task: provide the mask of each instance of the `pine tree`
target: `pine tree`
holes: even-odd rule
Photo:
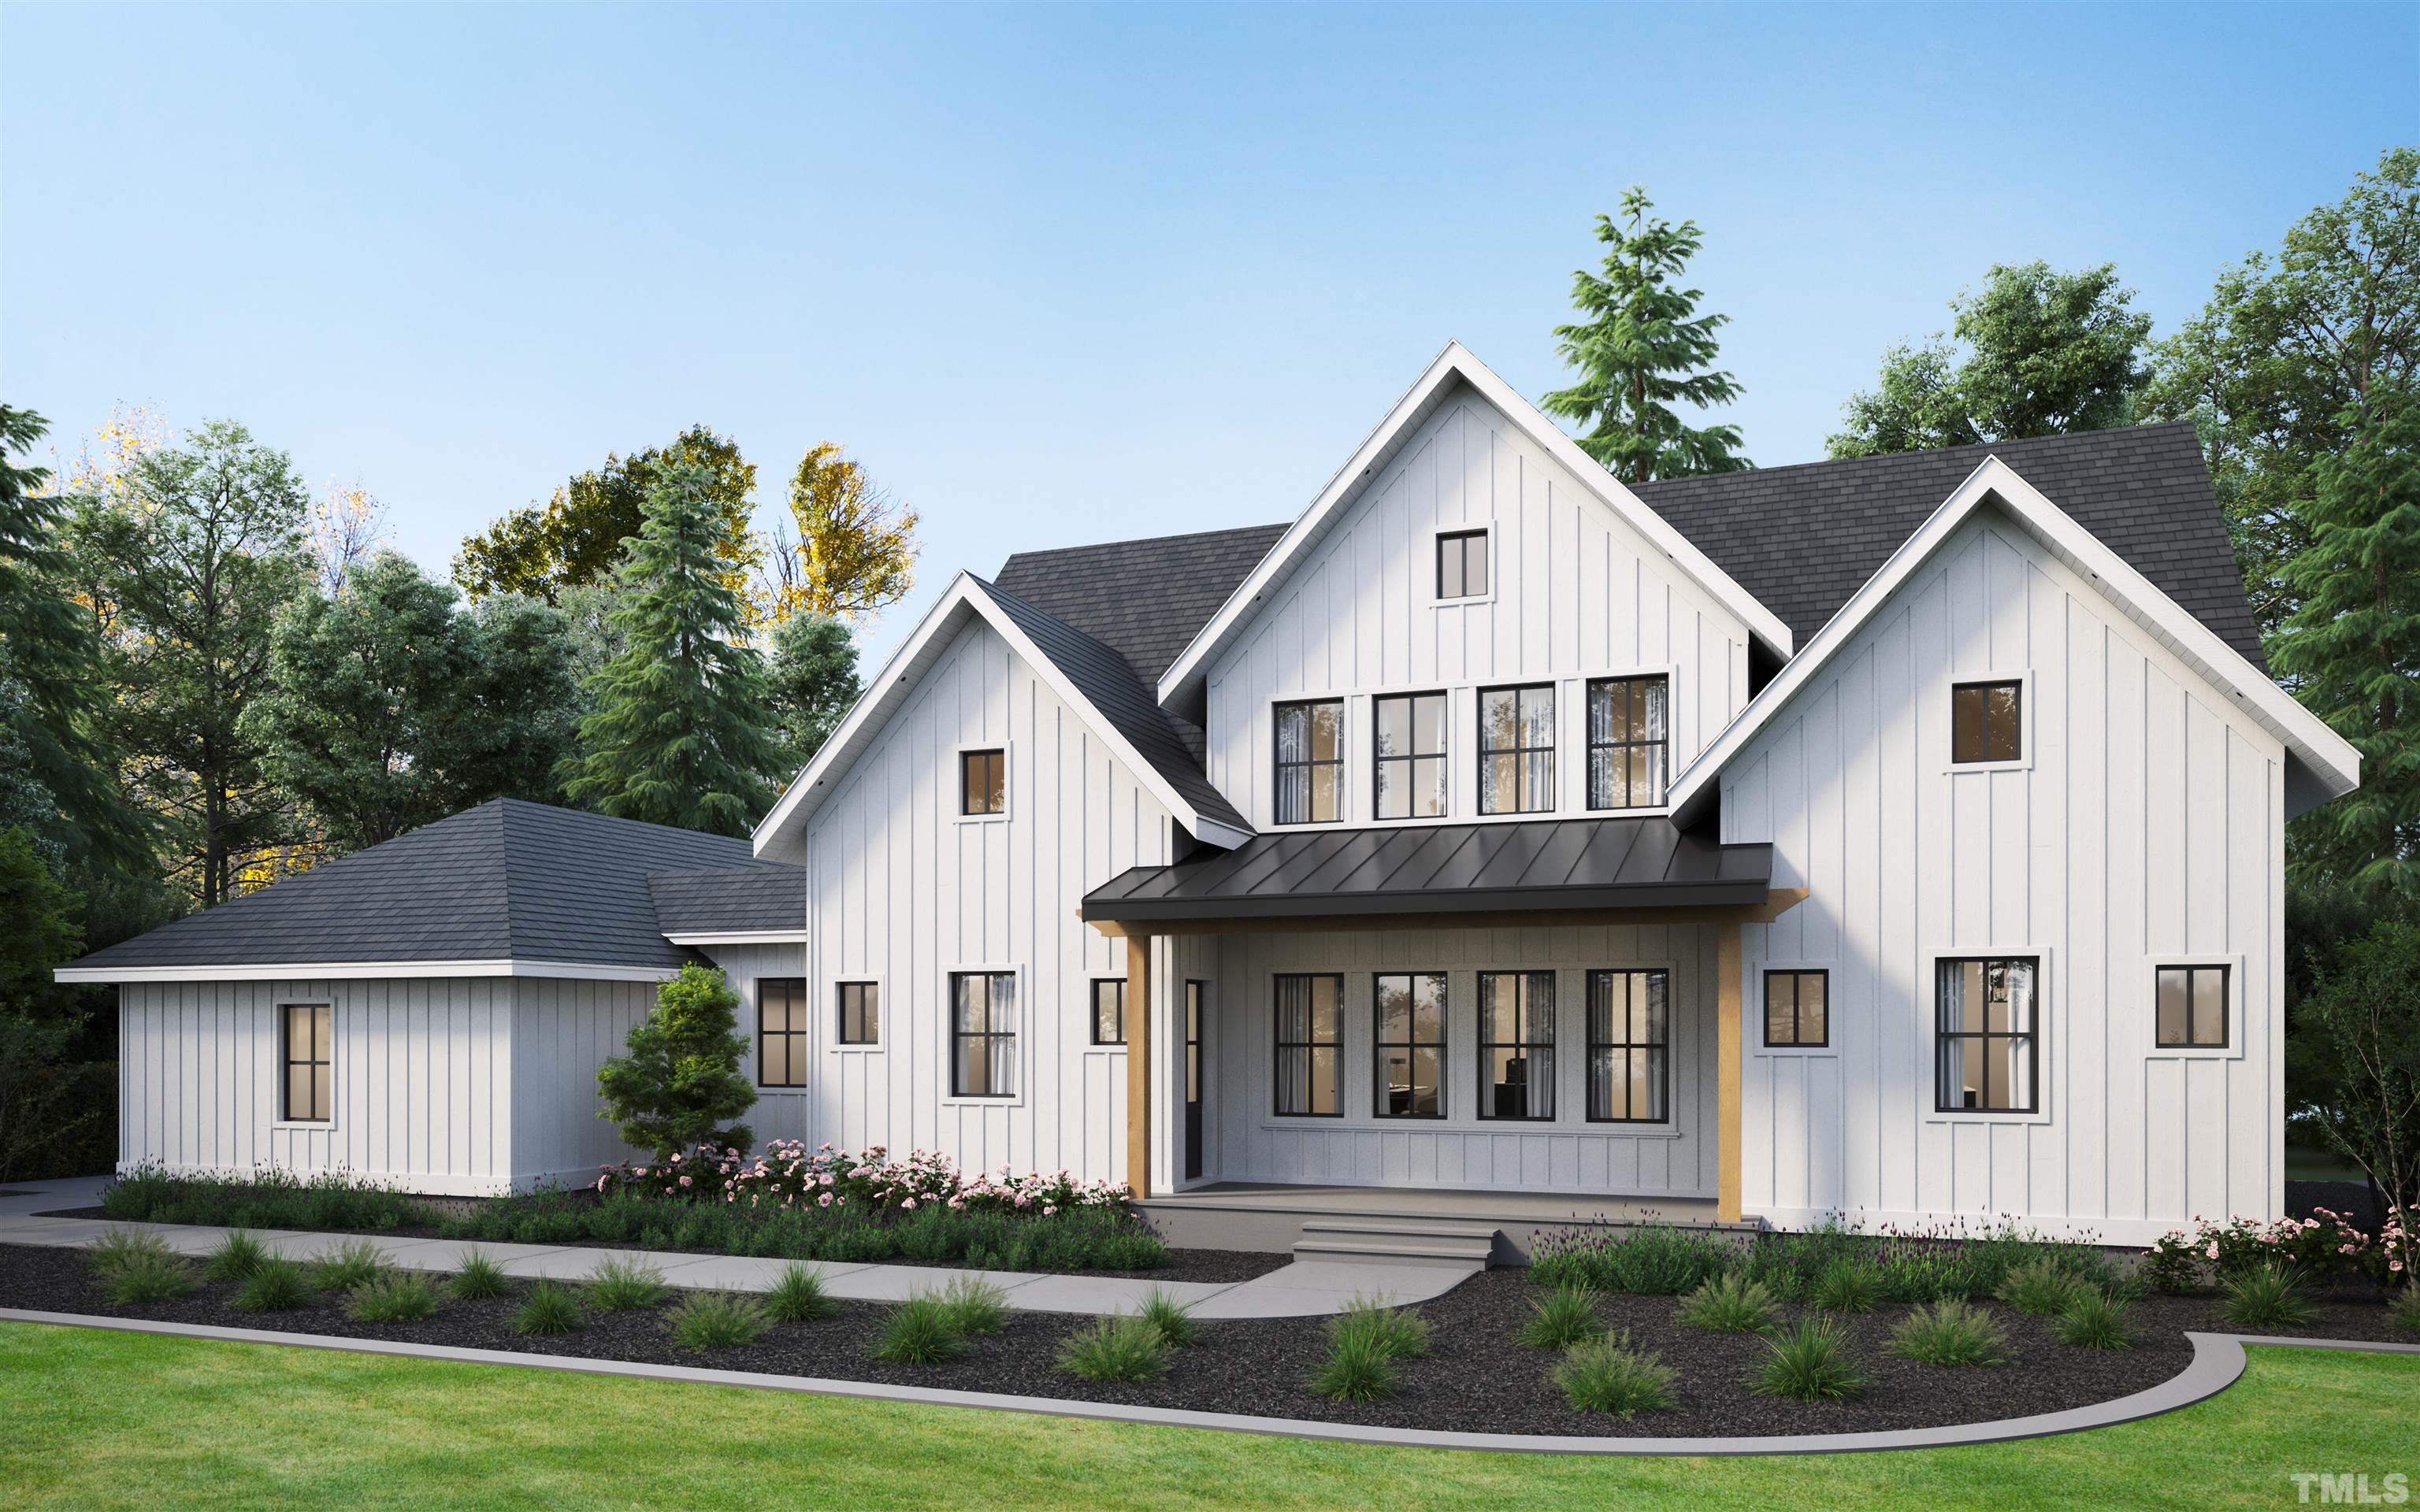
[[[1573,302],[1587,320],[1556,328],[1559,355],[1581,374],[1580,382],[1543,397],[1546,411],[1594,427],[1577,440],[1584,450],[1625,482],[1748,470],[1752,463],[1736,453],[1742,439],[1736,425],[1687,426],[1671,407],[1680,402],[1701,408],[1730,403],[1743,392],[1731,374],[1710,368],[1719,350],[1714,332],[1729,317],[1696,314],[1703,291],[1675,285],[1703,240],[1697,224],[1648,218],[1653,203],[1635,185],[1622,198],[1623,224],[1600,214],[1595,235],[1607,247],[1602,277],[1583,270],[1575,273]]]
[[[734,564],[722,548],[728,538],[711,474],[700,466],[679,464],[664,469],[649,490],[644,524],[619,571],[620,599],[608,616],[628,647],[592,677],[586,687],[593,711],[579,725],[582,756],[568,765],[566,794],[572,800],[620,817],[742,836],[768,805],[785,760],[775,741],[760,656],[738,640],[743,631],[743,602],[732,584]]]

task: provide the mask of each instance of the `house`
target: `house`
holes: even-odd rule
[[[593,1071],[682,960],[715,962],[741,991],[755,1048],[759,1136],[945,1150],[965,1165],[1127,1179],[1163,1217],[1283,1210],[1287,1193],[1355,1194],[1392,1212],[1513,1206],[1801,1226],[1841,1212],[1910,1226],[2013,1214],[2044,1230],[2141,1242],[2193,1214],[2282,1210],[2282,826],[2357,783],[2356,753],[2270,681],[2194,434],[2178,424],[1624,486],[1460,346],[1449,346],[1298,517],[1278,525],[1015,555],[992,580],[960,574],[746,844],[507,801],[487,805],[73,964],[61,978],[121,984],[125,1159],[192,1168],[340,1165],[448,1193],[581,1179],[621,1151],[594,1113]]]

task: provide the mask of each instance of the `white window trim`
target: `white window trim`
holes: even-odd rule
[[[1749,962],[1750,980],[1757,1021],[1748,1042],[1750,1056],[1776,1058],[1838,1058],[1842,1055],[1836,988],[1841,973],[1838,958],[1777,957]],[[1792,973],[1820,971],[1827,974],[1825,1015],[1827,1041],[1822,1045],[1785,1044],[1776,1046],[1766,1042],[1765,977],[1768,972]]]
[[[333,996],[304,996],[275,1001],[271,1053],[275,1074],[273,1091],[276,1113],[270,1125],[272,1131],[335,1132],[340,1126],[343,1104],[342,1051],[346,1035],[343,1022],[346,1016],[336,1011],[339,1006]],[[296,1119],[287,1118],[286,1010],[295,1006],[326,1006],[330,1011],[330,1117],[324,1120]]]
[[[1626,817],[1668,814],[1670,793],[1683,764],[1678,751],[1680,670],[1677,663],[1667,662],[1584,672],[1574,678],[1572,741],[1575,775],[1569,795],[1573,801],[1572,813],[1577,816]],[[1593,683],[1656,676],[1665,679],[1667,697],[1666,803],[1654,805],[1599,809],[1590,805],[1589,719],[1590,688]]]
[[[1501,579],[1498,533],[1496,521],[1489,520],[1436,525],[1428,532],[1425,568],[1427,575],[1427,604],[1431,609],[1459,608],[1489,604],[1497,598],[1497,586]],[[1476,533],[1483,535],[1487,541],[1488,586],[1483,593],[1448,597],[1438,592],[1439,548],[1443,537]]]
[[[877,973],[836,973],[825,981],[824,1011],[831,1015],[827,1021],[830,1031],[826,1054],[853,1056],[880,1055],[887,1051],[894,1007],[887,978]],[[877,991],[881,1029],[875,1041],[862,1043],[843,1042],[840,1038],[839,989],[843,984],[872,984]]]
[[[1100,1043],[1093,1040],[1094,1008],[1093,989],[1095,982],[1115,980],[1131,982],[1121,971],[1112,970],[1095,973],[1088,971],[1082,976],[1081,1037],[1078,1041],[1079,1054],[1124,1058],[1128,1050],[1128,1042]],[[1135,1006],[1130,989],[1126,1008],[1129,1037]]]
[[[2176,951],[2147,954],[2140,981],[2143,993],[2140,1026],[2144,1057],[2150,1060],[2241,1060],[2246,1056],[2246,983],[2245,958],[2241,954]],[[2157,978],[2161,967],[2218,966],[2227,967],[2227,995],[2228,1044],[2221,1047],[2166,1046],[2158,1041]]]
[[[1951,671],[1942,691],[1940,763],[1943,771],[1951,776],[2031,769],[2035,762],[2039,709],[2035,695],[2035,677],[2030,668],[1965,671]],[[2015,682],[2020,685],[2020,754],[2014,761],[1960,763],[1954,760],[1955,721],[1954,690],[1963,685]]]
[[[950,768],[953,817],[957,823],[972,825],[1005,823],[1015,814],[1014,787],[1018,767],[1014,743],[1004,738],[997,740],[976,740],[958,743],[954,747]],[[963,757],[970,752],[1001,752],[1004,767],[1002,781],[1003,809],[998,813],[969,813],[964,811],[964,788]]]
[[[2052,1080],[2058,980],[2054,949],[2048,945],[1993,944],[1969,947],[1945,944],[1926,950],[1919,959],[1922,995],[1920,1023],[1924,1057],[1919,1103],[1922,1122],[1947,1125],[2045,1125],[2054,1121],[2055,1098]],[[2034,957],[2040,962],[2036,1009],[2036,1110],[2031,1112],[1938,1110],[1938,1041],[1937,969],[1942,959]]]
[[[1268,779],[1265,796],[1259,806],[1264,811],[1261,828],[1272,832],[1300,832],[1358,827],[1355,816],[1363,793],[1356,778],[1357,755],[1367,756],[1356,733],[1368,718],[1356,719],[1356,703],[1366,716],[1372,693],[1347,691],[1315,691],[1270,697],[1262,707],[1259,774]],[[1283,706],[1331,702],[1340,705],[1343,728],[1340,733],[1342,755],[1339,790],[1339,816],[1336,820],[1280,823],[1276,820],[1277,711]]]
[[[1032,1076],[1034,1016],[1031,1005],[1031,982],[1025,966],[1016,964],[954,963],[941,968],[939,1036],[943,1052],[939,1058],[939,1102],[941,1106],[966,1108],[1001,1108],[1024,1106]],[[1016,1009],[1015,1034],[1017,1041],[1016,1089],[1009,1096],[978,1096],[958,1094],[954,1089],[956,1046],[953,978],[973,974],[1007,974],[1016,979]]]

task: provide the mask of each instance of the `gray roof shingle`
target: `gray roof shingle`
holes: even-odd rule
[[[1109,647],[1125,659],[1142,685],[1156,689],[1159,678],[1290,527],[1286,523],[1013,554],[994,579],[999,588]]]
[[[775,864],[709,871],[653,872],[646,878],[656,924],[664,933],[678,934],[803,930],[806,917],[806,881],[803,868]]]

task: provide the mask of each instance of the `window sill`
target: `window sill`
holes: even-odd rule
[[[801,1096],[812,1095],[815,1089],[810,1087],[799,1086],[760,1086],[753,1088],[760,1098],[788,1096]]]
[[[1103,1044],[1094,1043],[1082,1046],[1080,1053],[1089,1056],[1125,1055],[1129,1047],[1123,1043]]]
[[[1950,762],[1944,764],[1945,773],[1951,776],[2030,770],[2034,764],[2031,756],[2015,760],[1978,762]]]
[[[867,1055],[883,1053],[887,1047],[879,1041],[864,1043],[843,1043],[827,1046],[827,1053],[832,1055]]]
[[[941,1096],[939,1105],[943,1107],[974,1109],[992,1108],[1021,1108],[1026,1101],[1023,1093],[1011,1096],[981,1096],[952,1094]]]
[[[274,1131],[325,1132],[333,1133],[337,1131],[338,1125],[333,1120],[275,1119],[270,1127]]]
[[[2167,1060],[2239,1060],[2244,1058],[2244,1047],[2239,1046],[2156,1046],[2145,1055],[2146,1061]]]
[[[961,813],[954,816],[954,822],[964,825],[999,824],[1008,822],[1012,816],[1005,812],[1000,813],[971,814]]]
[[[2046,1125],[2053,1121],[2048,1110],[2026,1112],[1978,1110],[1963,1110],[1930,1111],[1923,1116],[1922,1121],[1931,1124],[1950,1125],[1961,1124],[2019,1126]]]
[[[1750,1047],[1750,1055],[1760,1057],[1792,1058],[1836,1058],[1841,1054],[1838,1046],[1822,1045],[1777,1045]]]
[[[1433,597],[1430,608],[1437,609],[1451,609],[1489,605],[1496,601],[1497,594],[1492,591],[1482,594],[1450,597],[1441,595]]]
[[[1388,1132],[1466,1135],[1537,1134],[1561,1134],[1633,1139],[1680,1139],[1688,1132],[1668,1123],[1629,1123],[1575,1119],[1477,1119],[1469,1118],[1393,1118],[1382,1116],[1309,1115],[1272,1115],[1264,1117],[1259,1126],[1265,1132],[1300,1131],[1307,1125],[1329,1127],[1358,1134]]]

